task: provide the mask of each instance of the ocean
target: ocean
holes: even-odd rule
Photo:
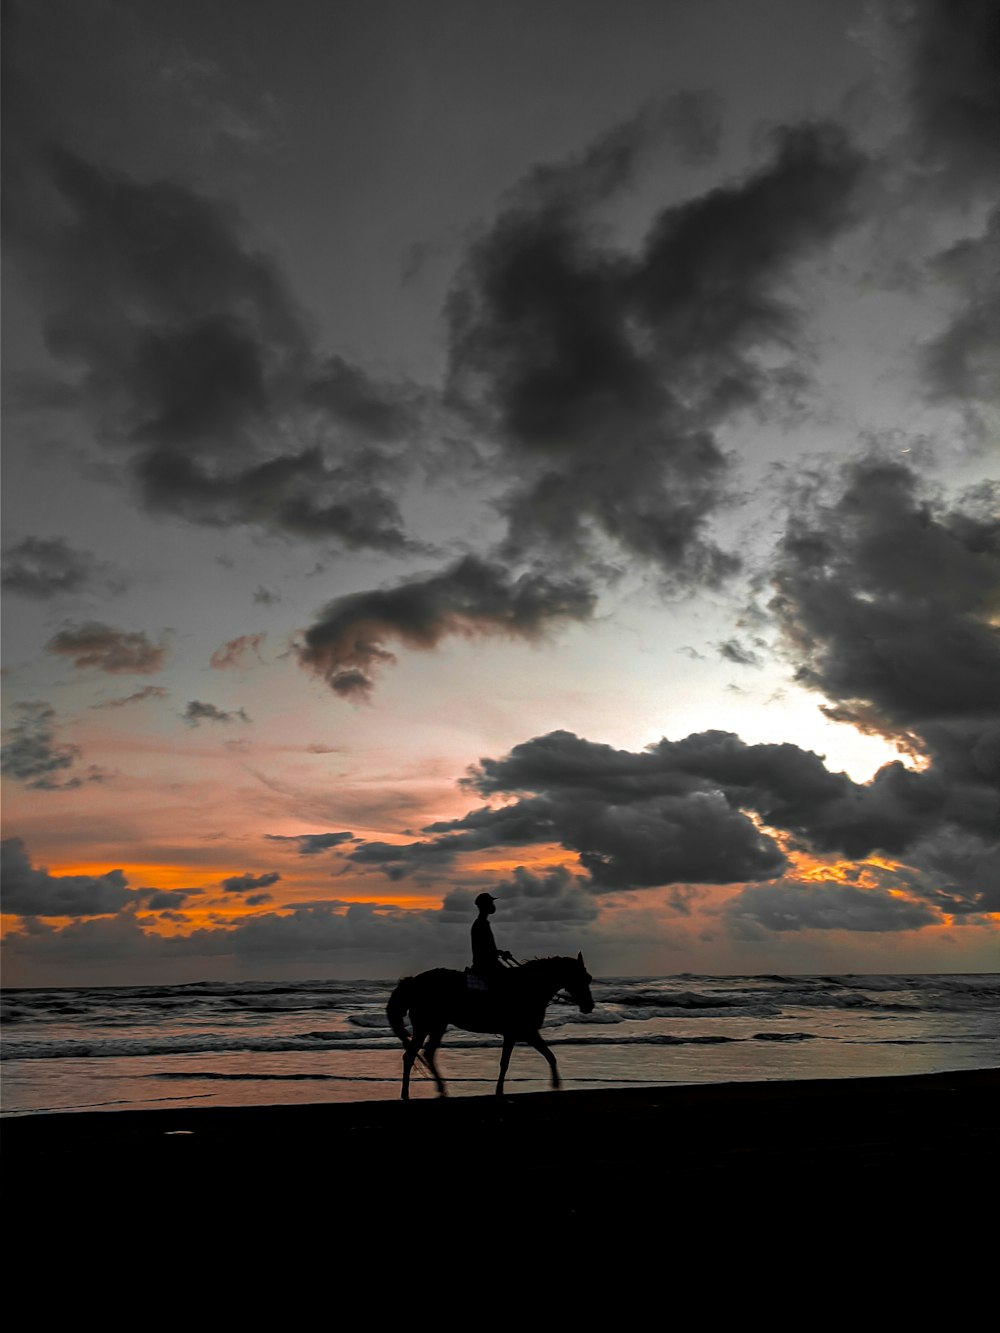
[[[386,1025],[385,1006],[395,980],[201,983],[162,987],[11,989],[4,991],[0,1053],[0,1111],[4,1118],[48,1112],[396,1099],[400,1089],[401,1047]],[[551,1003],[543,1035],[554,1051],[566,1089],[886,1076],[1000,1067],[1000,974],[955,975],[705,976],[602,978],[593,982],[594,1012],[585,1016],[565,1003]],[[492,1093],[498,1069],[500,1039],[449,1029],[437,1061],[453,1097]],[[547,1089],[547,1070],[540,1055],[527,1046],[516,1047],[507,1079],[507,1094]],[[433,1084],[417,1065],[411,1086],[412,1098],[434,1097]]]

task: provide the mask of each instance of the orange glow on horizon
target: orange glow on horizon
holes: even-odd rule
[[[130,888],[148,887],[166,889],[191,888],[210,888],[216,880],[238,874],[246,873],[245,869],[200,871],[190,866],[165,865],[161,863],[133,862],[110,864],[106,861],[96,862],[73,862],[65,866],[51,861],[45,867],[53,878],[72,877],[101,878],[117,870],[124,874]],[[198,884],[199,878],[211,876],[211,882]]]

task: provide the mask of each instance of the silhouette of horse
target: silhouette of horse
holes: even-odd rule
[[[386,1013],[391,1029],[404,1045],[401,1099],[408,1100],[410,1072],[421,1051],[441,1097],[447,1090],[433,1059],[449,1024],[472,1032],[492,1032],[502,1035],[503,1042],[496,1096],[503,1096],[504,1081],[515,1042],[523,1041],[541,1053],[550,1067],[552,1088],[561,1087],[555,1056],[540,1035],[548,1004],[558,992],[565,989],[583,1014],[595,1009],[590,990],[591,979],[580,954],[575,958],[557,956],[534,959],[504,973],[489,992],[470,990],[465,972],[439,968],[401,979],[388,1001]],[[408,1014],[413,1031],[408,1032],[404,1020]]]

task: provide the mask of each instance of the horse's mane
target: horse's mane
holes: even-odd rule
[[[527,970],[532,971],[537,970],[541,976],[548,970],[557,970],[574,969],[580,964],[577,956],[561,955],[546,955],[522,960],[520,966],[508,969],[507,975],[514,976]]]

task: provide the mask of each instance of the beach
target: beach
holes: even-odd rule
[[[743,1263],[763,1256],[780,1233],[782,1250],[808,1236],[856,1238],[862,1228],[897,1233],[915,1217],[962,1217],[985,1199],[993,1206],[999,1181],[1000,1069],[981,1069],[935,1075],[536,1093],[432,1100],[56,1114],[10,1118],[1,1125],[7,1217],[46,1219],[70,1209],[101,1231],[162,1229],[172,1208],[186,1219],[204,1218],[217,1246],[249,1226],[319,1216],[325,1237],[394,1235],[401,1246],[447,1234],[449,1257],[516,1235],[518,1245],[567,1245],[574,1236],[614,1233],[631,1251],[657,1241],[676,1258],[699,1251],[707,1235],[737,1238]],[[320,1245],[317,1233],[298,1226],[267,1243],[299,1250]]]

